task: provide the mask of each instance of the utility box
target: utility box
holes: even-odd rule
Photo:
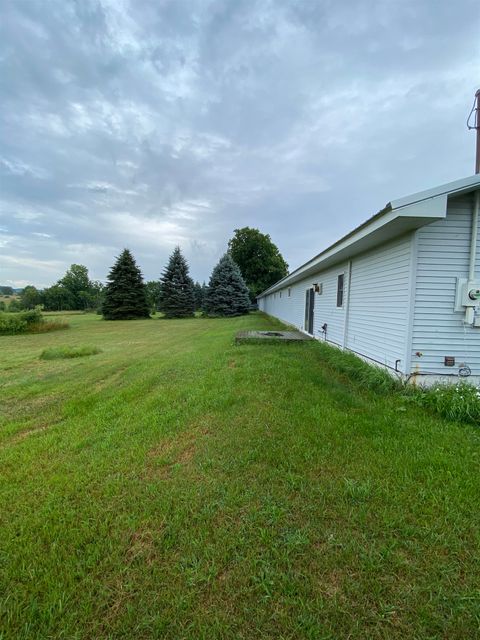
[[[474,280],[469,281],[467,278],[457,278],[457,283],[455,303],[455,310],[460,312],[465,311],[465,308],[472,307],[480,307],[480,281]]]

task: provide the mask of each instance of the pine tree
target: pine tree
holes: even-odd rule
[[[124,320],[150,317],[146,296],[146,291],[141,272],[137,265],[133,256],[128,249],[124,249],[117,259],[108,276],[108,282],[105,288],[105,296],[102,308],[103,317],[108,320]]]
[[[189,275],[189,269],[187,261],[183,256],[179,247],[176,247],[171,255],[167,266],[162,274],[161,283],[161,303],[160,307],[167,318],[172,318],[191,317],[194,313],[195,306],[194,287],[193,282]]]
[[[202,286],[197,280],[194,285],[194,293],[195,307],[195,311],[200,311],[203,307],[204,295],[206,287],[204,282]]]
[[[250,305],[249,292],[241,274],[239,267],[233,260],[230,254],[226,253],[220,260],[214,269],[211,275],[204,303],[204,308],[207,315],[214,316],[235,316],[248,313]]]

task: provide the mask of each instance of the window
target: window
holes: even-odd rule
[[[282,297],[282,291],[280,291],[279,296],[281,299]]]
[[[338,307],[342,307],[343,305],[344,287],[344,275],[343,273],[339,275],[338,274],[337,285],[337,302],[336,306]]]
[[[291,295],[291,288],[288,288],[288,297],[292,296]]]

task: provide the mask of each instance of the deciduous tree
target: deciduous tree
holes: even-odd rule
[[[22,291],[20,295],[20,303],[24,309],[33,309],[42,302],[41,295],[34,285],[27,285]]]
[[[250,292],[250,296],[253,301],[257,295],[288,274],[288,266],[277,247],[271,240],[270,236],[254,228],[245,227],[240,229],[235,229],[233,238],[228,243],[229,251],[233,259],[238,265]]]
[[[149,281],[145,283],[146,291],[147,301],[151,313],[154,313],[159,310],[160,301],[161,295],[161,286],[159,281]]]

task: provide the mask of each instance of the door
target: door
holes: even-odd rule
[[[314,288],[306,289],[305,308],[305,317],[304,328],[307,333],[313,335],[314,308],[315,297],[314,296]]]

